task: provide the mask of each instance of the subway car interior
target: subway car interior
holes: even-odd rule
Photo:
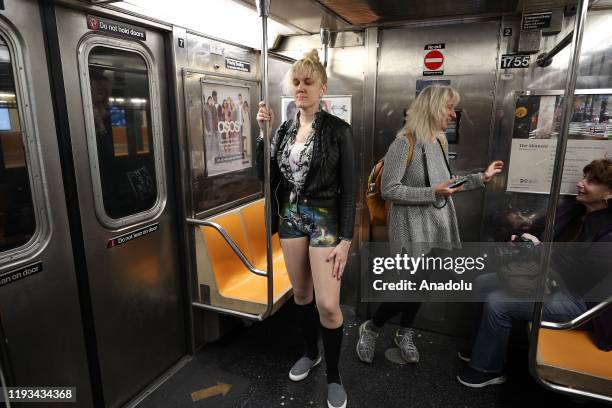
[[[378,0],[0,0],[0,387],[0,407],[140,407],[144,408],[213,407],[511,407],[537,403],[553,407],[602,406],[612,403],[612,353],[592,337],[596,321],[610,345],[612,334],[612,287],[608,278],[593,306],[570,321],[552,322],[543,317],[547,296],[529,303],[529,320],[511,323],[503,384],[468,388],[457,377],[467,366],[457,353],[470,347],[476,318],[473,301],[423,301],[410,328],[421,358],[408,364],[393,333],[402,324],[396,316],[380,334],[371,365],[356,355],[365,322],[373,317],[380,303],[370,296],[371,245],[388,242],[390,226],[372,221],[367,202],[373,166],[384,157],[403,126],[407,110],[426,87],[450,86],[462,95],[444,132],[450,173],[460,175],[483,172],[492,160],[503,160],[503,170],[485,187],[452,196],[462,243],[505,243],[512,234],[542,234],[535,290],[544,293],[556,217],[563,204],[575,199],[586,164],[612,158],[612,0]],[[297,116],[296,98],[284,86],[293,64],[314,48],[329,81],[318,107],[350,125],[354,153],[355,205],[354,231],[340,287],[340,308],[343,319],[339,370],[346,397],[343,406],[330,403],[327,342],[322,364],[300,383],[287,378],[293,363],[304,354],[303,333],[296,324],[298,308],[279,234],[272,230],[271,168],[264,164],[262,181],[258,173],[258,139],[263,138],[264,158],[280,124]],[[275,120],[260,131],[257,118],[260,100],[275,113]]]

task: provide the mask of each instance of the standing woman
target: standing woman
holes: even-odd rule
[[[449,86],[427,86],[418,96],[407,112],[404,125],[389,148],[385,158],[381,182],[381,192],[384,199],[392,202],[389,218],[389,240],[392,256],[403,253],[409,256],[433,255],[440,250],[450,250],[461,247],[456,213],[451,196],[456,192],[482,187],[492,179],[494,175],[502,171],[503,161],[493,161],[484,172],[468,175],[466,184],[453,188],[449,187],[453,182],[445,146],[446,142],[444,131],[455,117],[454,107],[460,100],[459,93]],[[420,302],[382,303],[371,319],[363,323],[359,329],[359,338],[356,348],[359,359],[370,364],[374,357],[376,339],[385,323],[395,315],[402,313],[400,328],[395,332],[394,340],[406,362],[419,362],[419,353],[413,341],[412,323],[420,307]],[[409,142],[413,144],[412,158],[408,164]]]
[[[292,284],[298,319],[306,345],[306,353],[294,364],[289,373],[290,379],[297,382],[306,378],[310,370],[321,362],[318,347],[318,334],[320,322],[326,362],[328,387],[327,403],[330,408],[345,407],[347,399],[338,368],[343,332],[343,318],[339,303],[341,279],[347,260],[353,234],[355,215],[355,169],[351,127],[339,118],[320,110],[321,99],[327,90],[327,75],[315,49],[292,65],[286,79],[287,93],[291,94],[299,110],[297,116],[282,123],[273,138],[271,150],[272,233],[278,231],[288,273]],[[261,129],[264,121],[273,122],[273,113],[261,101],[257,119]],[[263,172],[263,138],[258,141],[257,156],[261,179]],[[316,294],[316,307],[313,298],[313,289]]]

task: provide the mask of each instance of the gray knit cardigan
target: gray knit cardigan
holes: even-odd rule
[[[408,141],[406,137],[397,137],[390,146],[385,157],[381,183],[381,192],[384,199],[392,203],[389,215],[389,238],[392,254],[397,254],[404,250],[410,257],[428,253],[434,248],[452,249],[461,247],[455,208],[451,196],[445,208],[434,208],[434,202],[437,207],[444,205],[444,198],[436,197],[433,186],[448,180],[450,176],[444,160],[443,151],[437,141],[423,143],[416,141],[412,161],[407,167]],[[469,180],[464,185],[464,191],[484,187],[482,173],[469,174]],[[431,188],[426,186],[422,147],[424,145]]]

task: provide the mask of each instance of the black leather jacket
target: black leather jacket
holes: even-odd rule
[[[324,111],[316,112],[315,125],[316,123],[312,159],[310,165],[300,197],[300,203],[317,207],[330,207],[337,206],[339,220],[338,233],[341,238],[352,239],[353,235],[356,209],[355,205],[356,195],[356,174],[354,152],[351,127],[346,122]],[[278,232],[280,202],[287,199],[292,187],[280,171],[278,164],[287,141],[286,135],[293,121],[285,121],[279,128],[273,138],[271,156],[270,175],[272,198],[272,233]],[[256,151],[258,175],[263,182],[263,139],[259,138]]]

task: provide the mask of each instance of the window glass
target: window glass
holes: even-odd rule
[[[4,251],[24,245],[32,236],[36,228],[36,223],[23,138],[22,128],[20,120],[16,88],[13,73],[11,56],[6,42],[0,37],[0,251]]]
[[[97,151],[104,208],[109,218],[118,219],[149,210],[155,205],[158,193],[157,186],[151,124],[151,109],[149,89],[149,75],[146,61],[137,53],[100,46],[95,46],[89,54],[89,68],[93,113],[97,144]]]

